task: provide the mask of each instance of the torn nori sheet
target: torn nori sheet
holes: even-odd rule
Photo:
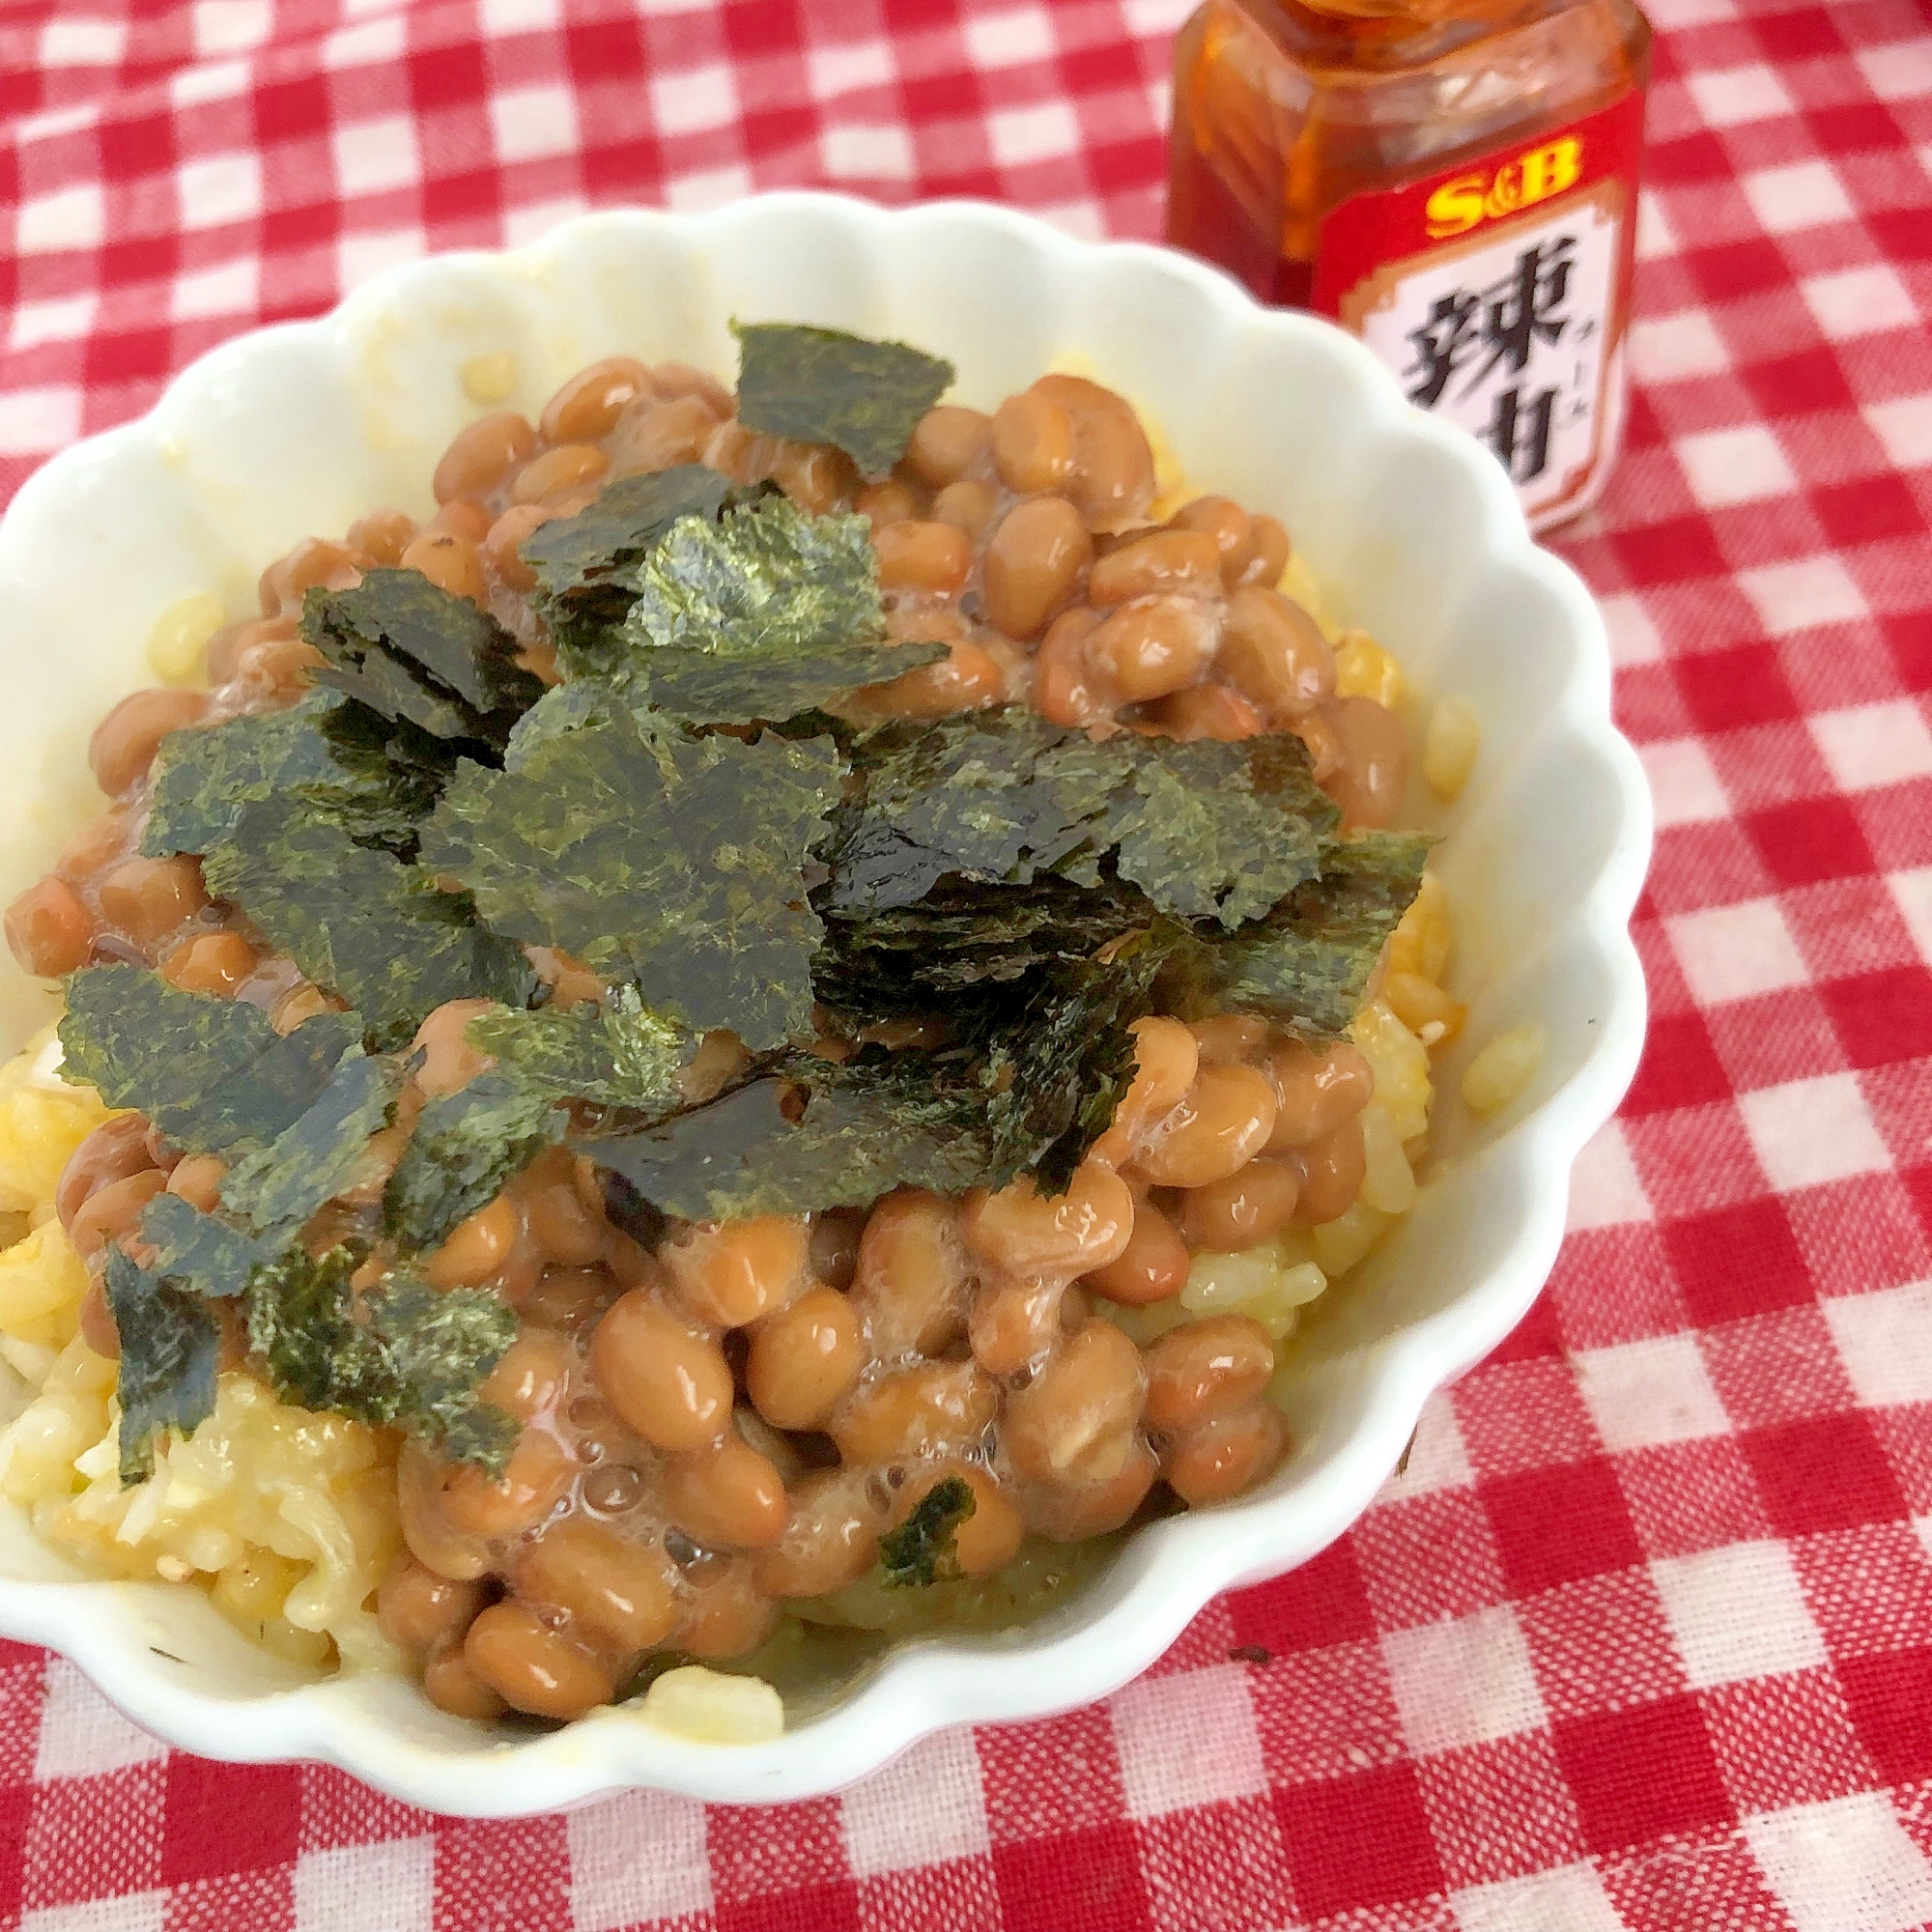
[[[527,752],[517,772],[461,769],[423,833],[423,864],[468,886],[492,927],[524,942],[560,948],[608,979],[638,981],[656,1009],[696,1031],[729,1026],[753,1049],[810,1033],[812,959],[822,928],[805,899],[804,867],[838,794],[842,764],[830,740],[703,738],[653,733],[626,716],[546,739]]]
[[[501,1475],[519,1433],[515,1420],[476,1397],[475,1390],[516,1337],[519,1318],[498,1296],[484,1291],[458,1289],[440,1294],[410,1279],[392,1279],[360,1296],[361,1321],[349,1282],[364,1258],[361,1249],[344,1244],[316,1259],[297,1247],[256,1271],[243,1297],[249,1342],[279,1397],[307,1409],[335,1411],[377,1427],[400,1425],[458,1460],[477,1463],[490,1475]]]
[[[912,1509],[904,1522],[879,1539],[880,1582],[887,1588],[924,1587],[960,1578],[956,1543],[958,1527],[973,1517],[977,1506],[972,1488],[962,1477],[949,1476],[932,1486]]]
[[[67,1012],[60,1024],[64,1078],[96,1087],[109,1107],[140,1109],[166,1139],[192,1152],[229,1153],[268,1144],[299,1118],[324,1091],[343,1055],[362,1037],[362,1020],[355,1012],[318,1014],[285,1037],[278,1037],[265,1012],[249,1004],[179,990],[145,967],[128,962],[83,968],[66,980]]]
[[[116,1243],[106,1249],[104,1288],[120,1339],[118,1374],[120,1479],[125,1486],[145,1481],[154,1473],[154,1437],[172,1428],[187,1436],[214,1408],[220,1330],[204,1298],[177,1279],[141,1267]]]
[[[729,478],[702,465],[689,464],[665,470],[615,479],[603,487],[596,498],[577,514],[545,522],[525,540],[520,553],[536,576],[535,601],[554,616],[619,618],[637,589],[629,571],[676,522],[690,515],[712,520],[735,492]]]
[[[859,687],[891,678],[948,654],[942,641],[888,641],[869,523],[859,515],[807,516],[781,495],[724,508],[717,519],[690,516],[673,525],[627,574],[636,593],[619,628],[571,633],[559,661],[575,675],[605,682],[627,703],[696,724],[780,722],[825,709]]]
[[[157,1250],[150,1267],[154,1273],[185,1282],[206,1298],[231,1298],[242,1294],[255,1269],[278,1257],[284,1244],[253,1236],[213,1214],[203,1212],[180,1196],[162,1191],[146,1204],[139,1225],[140,1238]]]
[[[497,1009],[478,1015],[466,1029],[469,1044],[492,1056],[524,1086],[554,1099],[572,1098],[653,1114],[672,1111],[679,1103],[678,1076],[698,1043],[694,1034],[646,1009],[636,986],[616,986],[603,1001],[526,1011]]]
[[[552,1095],[539,1090],[514,1070],[482,1071],[457,1092],[432,1095],[425,1104],[386,1187],[384,1200],[384,1227],[406,1254],[438,1247],[459,1223],[493,1200],[506,1181],[563,1135],[568,1122]]]
[[[864,794],[841,805],[834,835],[820,849],[832,875],[813,900],[828,915],[863,916],[918,904],[943,884],[1015,886],[1052,873],[1090,888],[1113,877],[1140,890],[1150,910],[1234,926],[1268,912],[1289,891],[1316,875],[1338,813],[1317,786],[1298,740],[1267,738],[1239,745],[1122,735],[1098,743],[1016,706],[925,724],[893,724],[869,734],[853,748]],[[987,895],[987,913],[996,918],[1003,894]]]
[[[1382,948],[1418,890],[1433,838],[1420,833],[1359,832],[1334,846],[1325,875],[1298,889],[1272,916],[1211,946],[1193,936],[1176,947],[1174,995],[1183,1003],[1262,1014],[1311,1037],[1339,1037],[1359,1009]]]
[[[300,632],[327,660],[315,677],[386,719],[408,722],[436,738],[450,740],[477,750],[501,747],[517,718],[542,696],[542,682],[514,663],[515,640],[495,617],[468,600],[444,590],[415,570],[378,567],[348,590],[309,589],[304,601]]]
[[[227,1174],[219,1190],[222,1208],[268,1238],[291,1239],[322,1206],[356,1183],[367,1164],[369,1138],[389,1122],[405,1070],[397,1060],[352,1054],[341,1063],[327,1088],[311,1107],[270,1145],[247,1155]]]
[[[230,837],[203,862],[209,889],[233,902],[312,980],[361,1011],[373,1045],[391,1048],[407,1041],[431,1010],[452,999],[477,997],[522,1006],[535,989],[535,977],[518,947],[478,923],[466,895],[437,892],[428,870],[357,844],[347,827],[284,795],[251,803],[241,814]]]
[[[341,818],[358,842],[404,848],[413,838],[413,823],[428,811],[454,759],[444,755],[438,770],[438,742],[410,727],[396,726],[332,693],[312,693],[285,710],[231,718],[213,725],[177,730],[163,740],[155,767],[152,802],[140,847],[144,857],[208,853],[230,835],[245,807],[278,792],[296,795]]]
[[[1024,1170],[1035,1170],[1047,1187],[1063,1186],[1132,1079],[1135,1059],[1127,1022],[1141,1013],[1164,953],[1151,944],[1133,958],[1061,974],[1003,1006],[956,1009],[959,1043],[936,1053],[867,1051],[840,1065],[794,1053],[707,1103],[647,1124],[617,1121],[573,1144],[617,1174],[663,1212],[689,1219],[718,1219],[867,1204],[895,1186],[911,1184],[953,1194],[980,1183],[996,1189]]]
[[[847,453],[868,480],[884,476],[904,454],[919,420],[949,388],[956,373],[951,363],[901,343],[867,338],[835,329],[795,324],[733,325],[741,355],[738,417],[748,429],[806,442],[831,443]]]

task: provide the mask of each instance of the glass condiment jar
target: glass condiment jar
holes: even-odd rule
[[[1629,0],[1208,0],[1178,37],[1168,240],[1232,271],[1265,301],[1324,313],[1363,338],[1417,404],[1478,434],[1505,464],[1533,525],[1544,529],[1578,514],[1601,491],[1621,433],[1643,99],[1649,76],[1650,26]]]

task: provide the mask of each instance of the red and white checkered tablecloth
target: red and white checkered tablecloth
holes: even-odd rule
[[[1344,1542],[1294,1576],[1217,1601],[1155,1670],[1107,1702],[1053,1721],[946,1734],[846,1796],[761,1812],[636,1795],[521,1824],[468,1824],[411,1811],[319,1768],[227,1769],[173,1752],[131,1729],[63,1662],[0,1646],[0,1920],[38,1932],[819,1931],[1268,1932],[1906,1932],[1932,1924],[1932,22],[1919,0],[1659,0],[1629,449],[1602,510],[1562,546],[1604,598],[1618,654],[1618,711],[1651,771],[1662,830],[1638,929],[1657,1013],[1645,1065],[1620,1118],[1584,1158],[1557,1275],[1520,1331],[1429,1410],[1410,1465]],[[12,0],[0,26],[0,494],[52,448],[141,411],[182,363],[239,328],[320,309],[378,266],[435,247],[522,240],[583,206],[640,199],[695,208],[777,185],[1011,199],[1087,234],[1157,232],[1168,40],[1185,0],[997,5],[972,0]]]

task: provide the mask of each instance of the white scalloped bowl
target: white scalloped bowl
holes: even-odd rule
[[[373,1674],[308,1681],[246,1644],[192,1588],[88,1579],[34,1540],[17,1512],[0,1514],[0,1633],[64,1651],[130,1717],[172,1743],[219,1760],[327,1760],[395,1796],[448,1813],[522,1815],[634,1785],[737,1803],[798,1798],[849,1783],[941,1725],[1040,1716],[1109,1693],[1153,1661],[1214,1593],[1302,1563],[1349,1527],[1397,1463],[1430,1392],[1488,1352],[1524,1314],[1554,1262],[1573,1160],[1626,1090],[1642,1043],[1645,989],[1627,928],[1648,857],[1651,810],[1636,757],[1609,721],[1610,667],[1602,619],[1576,576],[1531,543],[1502,473],[1473,440],[1417,412],[1360,345],[1322,322],[1261,309],[1233,281],[1146,245],[1091,245],[996,207],[947,203],[894,213],[832,197],[775,194],[695,218],[631,212],[589,215],[517,252],[450,254],[382,273],[324,319],[243,335],[185,371],[148,416],[63,453],[28,481],[0,526],[0,631],[15,680],[0,723],[0,887],[10,895],[36,875],[96,801],[83,753],[93,723],[144,674],[143,646],[157,614],[187,592],[214,588],[242,613],[261,567],[304,534],[332,531],[383,501],[425,512],[434,455],[471,413],[456,372],[469,357],[507,350],[517,370],[513,405],[530,412],[578,364],[618,351],[733,369],[729,318],[801,320],[908,339],[955,361],[958,399],[987,408],[1051,365],[1086,370],[1134,400],[1189,479],[1282,518],[1337,611],[1395,651],[1420,693],[1472,698],[1485,727],[1475,778],[1448,810],[1417,799],[1413,819],[1448,835],[1438,863],[1460,917],[1454,989],[1472,1004],[1464,1041],[1438,1065],[1437,1157],[1415,1211],[1370,1261],[1331,1291],[1295,1349],[1293,1454],[1267,1488],[1239,1503],[1146,1526],[1091,1585],[1033,1627],[998,1637],[910,1641],[758,1747],[697,1745],[613,1714],[542,1736],[469,1725],[432,1710],[411,1682]],[[1499,1120],[1479,1125],[1452,1098],[1470,1044],[1528,1017],[1543,1022],[1548,1050],[1530,1091]],[[0,1037],[16,1043],[46,1016],[46,995],[9,966],[0,980]]]

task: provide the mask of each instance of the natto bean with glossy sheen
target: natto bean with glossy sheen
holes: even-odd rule
[[[418,528],[414,520],[399,509],[385,508],[369,512],[351,524],[343,541],[351,553],[367,558],[371,566],[394,566]]]
[[[1323,782],[1350,826],[1383,828],[1391,824],[1400,810],[1407,777],[1407,732],[1401,718],[1370,697],[1360,696],[1332,699],[1323,709],[1340,746],[1341,764]]]
[[[527,1236],[540,1252],[546,1265],[588,1266],[604,1259],[609,1245],[610,1228],[602,1214],[587,1208],[577,1186],[571,1167],[572,1156],[555,1150],[519,1179],[516,1188]]]
[[[747,1390],[759,1414],[777,1429],[803,1430],[817,1428],[856,1379],[867,1359],[860,1311],[842,1294],[828,1287],[817,1287],[764,1321],[753,1333],[746,1370]]]
[[[1251,556],[1240,572],[1239,582],[1270,589],[1277,586],[1291,556],[1291,540],[1284,526],[1272,517],[1262,515],[1252,519],[1250,535]]]
[[[1109,607],[1187,585],[1219,584],[1220,556],[1212,536],[1189,530],[1156,530],[1124,544],[1096,559],[1090,575],[1088,601],[1098,607]]]
[[[199,861],[180,856],[164,859],[131,858],[121,862],[103,876],[97,893],[102,920],[139,944],[147,946],[174,930],[210,902],[201,881]]]
[[[253,948],[237,933],[219,932],[192,937],[176,946],[159,967],[161,976],[179,989],[228,997],[254,972],[259,961]]]
[[[1236,590],[1228,602],[1216,661],[1221,675],[1258,707],[1269,721],[1280,725],[1295,720],[1334,692],[1335,672],[1334,655],[1316,621],[1302,607],[1273,591],[1247,584]]]
[[[420,1655],[464,1632],[483,1603],[483,1586],[477,1581],[462,1582],[443,1577],[406,1552],[396,1558],[384,1576],[378,1592],[377,1608],[382,1630],[401,1648]]]
[[[1317,1226],[1339,1217],[1356,1200],[1366,1173],[1366,1154],[1359,1114],[1351,1116],[1323,1137],[1288,1157],[1299,1168],[1301,1178],[1296,1218],[1303,1225]]]
[[[1114,610],[1092,634],[1086,645],[1089,661],[1124,702],[1148,702],[1185,688],[1199,680],[1213,656],[1216,638],[1216,616],[1212,608],[1198,598],[1176,593],[1143,598]]]
[[[438,464],[432,479],[433,493],[440,506],[459,498],[481,499],[492,494],[537,451],[536,432],[524,416],[512,411],[489,413],[466,426],[450,442]]]
[[[127,855],[138,832],[132,813],[117,807],[96,815],[70,839],[59,855],[56,868],[70,880],[86,881],[98,875]]]
[[[1245,1065],[1202,1067],[1191,1090],[1145,1138],[1135,1163],[1148,1179],[1157,1186],[1201,1187],[1237,1172],[1266,1142],[1275,1121],[1276,1103],[1272,1085],[1258,1069]]]
[[[1286,1229],[1294,1218],[1300,1192],[1300,1169],[1293,1160],[1258,1154],[1230,1177],[1182,1192],[1179,1226],[1190,1249],[1229,1253],[1243,1251]]]
[[[1151,1202],[1141,1202],[1136,1208],[1133,1231],[1125,1249],[1113,1261],[1080,1278],[1083,1286],[1107,1299],[1127,1306],[1147,1306],[1177,1294],[1187,1280],[1190,1263],[1188,1249],[1170,1218]]]
[[[758,1588],[768,1596],[786,1599],[823,1595],[856,1580],[876,1562],[880,1520],[863,1500],[862,1484],[853,1471],[839,1469],[806,1476],[792,1489],[789,1518],[781,1540],[753,1557],[753,1575]]]
[[[525,1328],[476,1388],[478,1398],[522,1421],[528,1421],[547,1409],[555,1409],[582,1373],[577,1353],[560,1335],[541,1329]]]
[[[1261,735],[1266,727],[1264,718],[1249,699],[1226,684],[1211,680],[1171,695],[1152,708],[1151,717],[1164,733],[1184,743],[1205,739],[1233,743]]]
[[[1005,399],[992,417],[991,445],[994,464],[1002,479],[1015,492],[1024,496],[1062,489],[1072,474],[1075,450],[1073,422],[1066,411],[1049,398],[1028,390]]]
[[[1052,621],[1034,659],[1033,707],[1050,723],[1082,727],[1101,723],[1112,717],[1113,704],[1086,655],[1086,642],[1100,621],[1100,613],[1083,604],[1065,610]]]
[[[592,443],[568,443],[546,450],[519,469],[511,488],[512,500],[519,504],[536,504],[599,479],[609,468],[609,457]]]
[[[1159,1470],[1153,1457],[1143,1443],[1132,1439],[1121,1470],[1108,1481],[1087,1484],[1039,1484],[1028,1486],[1020,1500],[1028,1524],[1037,1533],[1060,1544],[1075,1544],[1114,1531],[1127,1522],[1145,1499]]]
[[[459,1091],[494,1064],[491,1057],[469,1041],[466,1031],[471,1021],[494,1009],[494,1002],[479,997],[448,1001],[426,1015],[410,1045],[411,1056],[421,1055],[421,1064],[414,1069],[413,1080],[426,1095],[443,1095]]]
[[[962,1452],[977,1442],[998,1414],[999,1388],[975,1361],[927,1363],[884,1374],[855,1389],[833,1416],[827,1427],[847,1464],[875,1465]]]
[[[156,688],[134,692],[115,705],[96,726],[89,743],[88,760],[99,786],[110,797],[118,796],[146,774],[163,738],[171,732],[196,724],[207,712],[210,700],[205,693]]]
[[[1125,1094],[1117,1105],[1112,1122],[1094,1148],[1092,1157],[1119,1165],[1132,1156],[1143,1136],[1162,1121],[1189,1092],[1199,1067],[1199,1047],[1188,1025],[1168,1016],[1145,1016],[1130,1025],[1136,1047],[1136,1070]]]
[[[960,1333],[972,1289],[972,1268],[959,1229],[957,1208],[943,1196],[927,1190],[906,1187],[886,1196],[873,1208],[861,1238],[851,1298],[865,1316],[873,1348],[882,1359],[937,1352]]]
[[[550,1629],[527,1605],[510,1600],[485,1608],[471,1625],[464,1642],[464,1657],[470,1669],[512,1708],[540,1717],[568,1720],[611,1700],[616,1688],[608,1666],[570,1637]]]
[[[1203,533],[1214,542],[1223,581],[1234,583],[1252,554],[1251,523],[1247,514],[1233,498],[1218,495],[1208,495],[1193,499],[1170,519],[1170,527]]]
[[[969,1317],[968,1339],[975,1359],[992,1376],[1008,1377],[1029,1369],[1056,1346],[1064,1334],[1063,1310],[1069,1298],[1069,1291],[1061,1281],[1026,1281],[1000,1276],[989,1283],[976,1298]]]
[[[1241,1315],[1217,1315],[1185,1323],[1159,1336],[1148,1351],[1147,1427],[1171,1433],[1192,1429],[1208,1418],[1236,1411],[1259,1397],[1274,1371],[1275,1357],[1272,1341],[1257,1322]]]
[[[100,1253],[109,1243],[134,1232],[147,1203],[165,1188],[167,1176],[156,1167],[106,1183],[93,1192],[75,1211],[68,1228],[73,1248],[84,1262]]]
[[[976,543],[982,539],[997,511],[999,498],[993,485],[975,479],[962,478],[942,489],[934,498],[930,514],[931,520],[960,528]]]
[[[56,1188],[55,1208],[63,1227],[71,1230],[77,1210],[94,1192],[109,1183],[156,1167],[147,1144],[148,1122],[137,1113],[115,1114],[87,1134],[74,1149],[63,1171]]]
[[[1167,1456],[1164,1472],[1171,1487],[1189,1506],[1201,1506],[1230,1499],[1252,1489],[1275,1468],[1287,1445],[1287,1427],[1280,1413],[1264,1401],[1257,1401],[1236,1413],[1209,1420],[1179,1441]]]
[[[536,583],[536,573],[521,554],[522,544],[543,524],[553,519],[556,512],[549,505],[538,503],[515,504],[492,523],[481,546],[483,558],[502,585],[520,594],[528,592]]]
[[[487,596],[487,586],[475,544],[469,538],[447,530],[431,529],[414,538],[403,554],[401,567],[412,569],[448,593],[481,605]]]
[[[852,713],[888,718],[938,719],[998,703],[1005,695],[1005,674],[998,663],[981,647],[962,639],[950,643],[948,657],[901,673],[897,678],[863,688],[853,695]]]
[[[51,873],[18,895],[7,908],[5,927],[8,946],[22,970],[33,976],[50,979],[64,976],[87,963],[94,939],[94,919],[71,886]]]
[[[696,1660],[710,1662],[730,1660],[753,1651],[770,1635],[778,1621],[779,1608],[754,1583],[753,1558],[739,1558],[684,1594],[679,1620],[670,1638],[675,1647]]]
[[[325,662],[320,651],[299,637],[264,638],[250,644],[238,657],[234,680],[240,686],[249,708],[260,709],[262,699],[284,700],[293,697],[308,683],[308,675]]]
[[[1120,530],[1140,522],[1155,492],[1153,456],[1137,414],[1121,396],[1086,379],[1057,374],[1039,378],[1030,391],[1062,405],[1074,420],[1075,459],[1068,491],[1089,525],[1096,530]]]
[[[177,1162],[168,1178],[167,1191],[187,1201],[202,1212],[213,1212],[218,1204],[220,1185],[228,1171],[227,1163],[216,1155],[189,1155]]]
[[[299,615],[307,591],[312,588],[348,589],[359,582],[363,571],[355,556],[343,545],[319,538],[307,538],[264,572],[258,583],[258,598],[264,616]]]
[[[461,1222],[423,1264],[424,1277],[432,1287],[441,1290],[479,1287],[501,1270],[516,1244],[521,1226],[516,1208],[507,1195],[500,1195]]]
[[[1073,594],[1080,577],[1092,558],[1092,539],[1076,509],[1063,497],[1039,496],[1016,505],[1001,522],[986,546],[983,561],[984,601],[988,619],[1008,636],[1022,641],[1036,637],[1058,609]]]
[[[1140,1350],[1122,1331],[1104,1319],[1093,1318],[1056,1350],[1026,1386],[1009,1394],[1002,1440],[1016,1469],[1034,1480],[1077,1484],[1106,1482],[1117,1476],[1128,1462],[1143,1406],[1146,1375]]]
[[[810,1225],[800,1217],[769,1215],[689,1229],[660,1251],[686,1300],[702,1316],[726,1327],[742,1326],[776,1308],[794,1293],[804,1278],[810,1238]]]
[[[905,456],[906,465],[929,489],[940,490],[957,481],[988,447],[991,435],[991,420],[980,411],[941,404],[926,412],[915,427]]]
[[[621,1297],[606,1315],[593,1334],[590,1359],[593,1373],[608,1401],[634,1430],[660,1448],[675,1452],[693,1451],[715,1440],[728,1420],[734,1392],[731,1372],[717,1345],[654,1300],[648,1291],[635,1290]]]
[[[459,537],[472,546],[480,544],[487,535],[493,520],[491,511],[483,503],[468,498],[458,498],[442,504],[421,534],[445,533]]]
[[[944,522],[923,522],[910,519],[886,525],[874,534],[881,588],[921,590],[950,597],[964,585],[972,564],[972,541],[963,530]]]
[[[981,1259],[1023,1280],[1053,1278],[1065,1280],[1107,1264],[1125,1249],[1134,1223],[1134,1203],[1130,1189],[1115,1171],[1091,1157],[1076,1170],[1065,1193],[1041,1196],[1031,1177],[1025,1175],[994,1194],[977,1189],[966,1198],[960,1225],[967,1245]]]
[[[590,1635],[624,1651],[644,1650],[662,1641],[671,1629],[678,1610],[667,1560],[658,1548],[645,1546],[574,1515],[565,1518],[525,1548],[516,1564],[515,1578],[519,1594],[526,1600],[562,1608]]]
[[[502,1716],[507,1708],[502,1698],[475,1673],[466,1659],[461,1643],[452,1643],[435,1651],[425,1662],[423,1682],[425,1696],[438,1708],[455,1716],[477,1721],[490,1721]]]
[[[545,1266],[537,1281],[517,1306],[525,1322],[551,1328],[565,1334],[578,1335],[592,1327],[618,1293],[617,1282],[608,1267]]]
[[[1267,1021],[1257,1015],[1237,1013],[1221,1013],[1188,1023],[1195,1039],[1201,1064],[1211,1065],[1231,1065],[1254,1060],[1267,1040],[1269,1030]]]
[[[432,1492],[444,1519],[460,1533],[480,1537],[517,1536],[542,1520],[568,1489],[577,1472],[576,1462],[565,1445],[546,1428],[532,1427],[523,1430],[501,1478],[493,1479],[474,1464],[443,1463],[432,1469]]]
[[[1270,1053],[1270,1066],[1278,1097],[1276,1123],[1267,1145],[1270,1152],[1301,1148],[1318,1141],[1359,1113],[1375,1093],[1374,1071],[1363,1053],[1350,1041],[1339,1041],[1320,1049],[1296,1039],[1277,1041]]]
[[[670,1520],[706,1548],[759,1548],[776,1542],[783,1532],[788,1511],[785,1484],[769,1459],[729,1432],[717,1445],[673,1460],[666,1474],[664,1506]]]
[[[620,355],[594,361],[565,381],[545,404],[538,425],[545,441],[554,444],[594,442],[610,432],[627,404],[653,386],[647,367],[636,358]]]

